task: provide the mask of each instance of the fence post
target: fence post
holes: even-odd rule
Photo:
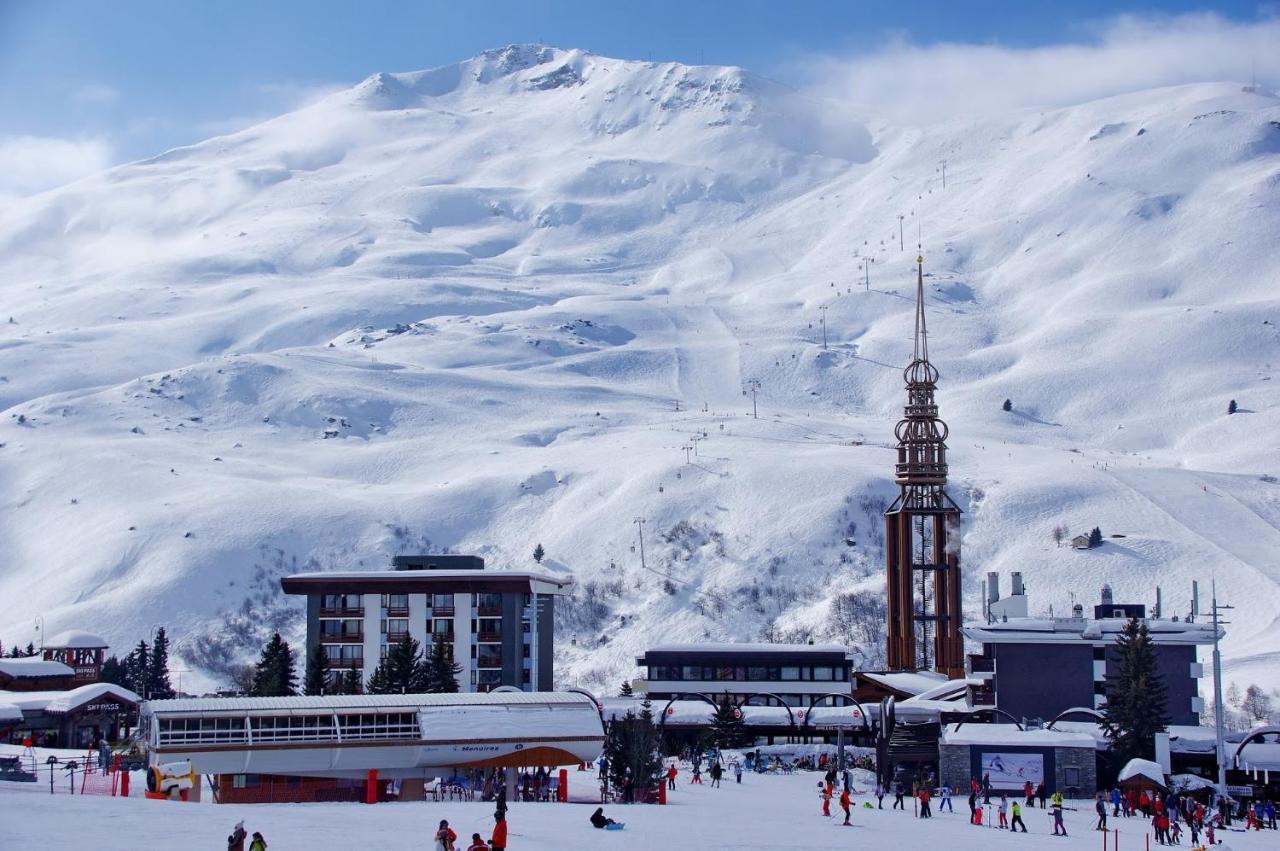
[[[568,773],[567,769],[561,768],[559,773],[558,801],[564,803],[568,802]]]
[[[366,788],[366,804],[375,804],[378,800],[378,795],[377,791],[378,785],[378,773],[376,769],[371,769],[367,771]]]
[[[120,772],[120,797],[128,797],[130,792],[130,772],[122,769]]]

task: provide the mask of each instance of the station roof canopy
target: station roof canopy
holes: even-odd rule
[[[981,643],[1064,643],[1087,642],[1091,643],[1114,642],[1129,622],[1123,618],[1090,619],[1086,618],[1011,618],[1006,621],[974,622],[964,625],[963,632],[969,640]],[[1146,619],[1146,624],[1152,641],[1162,644],[1181,644],[1200,645],[1213,643],[1216,628],[1210,623]]]
[[[328,571],[296,574],[282,578],[281,586],[287,594],[341,593],[454,593],[513,592],[563,595],[568,593],[574,582],[572,576],[559,576],[541,571],[463,570]]]
[[[145,705],[147,711],[156,715],[168,714],[282,712],[331,713],[345,710],[394,709],[414,710],[424,707],[512,706],[541,707],[578,705],[590,702],[586,695],[570,692],[510,692],[446,693],[385,695],[344,695],[260,697],[204,697],[149,701]]]

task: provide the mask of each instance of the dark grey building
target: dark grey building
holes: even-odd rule
[[[1039,718],[1046,721],[1071,708],[1100,709],[1105,706],[1106,677],[1117,669],[1116,640],[1132,616],[1145,620],[1155,647],[1158,668],[1168,692],[1169,723],[1196,726],[1204,704],[1197,687],[1204,670],[1196,657],[1199,646],[1213,644],[1214,628],[1211,624],[1147,617],[1144,605],[1112,603],[1109,589],[1104,588],[1102,603],[1094,609],[1094,618],[1085,618],[1079,605],[1070,618],[1042,618],[1022,617],[967,625],[964,630],[967,639],[982,644],[982,653],[969,655],[970,679],[982,682],[970,688],[970,699],[975,708],[993,706],[1019,719]]]
[[[482,557],[425,555],[395,557],[393,570],[296,574],[281,580],[284,592],[307,597],[307,652],[319,644],[325,647],[334,676],[355,668],[366,682],[386,650],[407,635],[420,642],[427,654],[435,641],[447,642],[463,671],[458,680],[462,692],[487,691],[505,685],[528,691],[553,691],[554,597],[567,593],[574,580],[538,571],[485,571]]]
[[[646,675],[634,683],[635,690],[653,700],[665,700],[682,693],[704,694],[716,698],[726,692],[737,700],[760,694],[763,705],[775,705],[780,697],[790,707],[805,707],[828,703],[824,697],[833,693],[851,695],[852,656],[844,646],[730,643],[721,643],[660,645],[652,648],[635,661]]]

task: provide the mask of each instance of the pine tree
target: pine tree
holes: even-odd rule
[[[428,690],[429,678],[429,671],[427,663],[423,661],[420,644],[409,635],[405,635],[402,639],[388,649],[387,653],[380,662],[369,679],[368,692],[372,694],[396,694],[421,693]]]
[[[113,654],[105,659],[99,677],[99,682],[113,684],[128,688],[128,673],[125,665]]]
[[[1006,398],[1002,405],[1002,411],[1008,412],[1012,410],[1012,404],[1010,399]]]
[[[732,701],[726,691],[719,701],[711,721],[710,732],[713,744],[718,748],[726,749],[738,747],[746,743],[748,739],[741,711]]]
[[[356,669],[352,668],[347,670],[345,675],[342,678],[342,693],[352,695],[362,694],[363,690],[363,685],[360,674]]]
[[[425,690],[430,693],[457,693],[459,689],[457,678],[462,672],[462,667],[453,661],[452,648],[442,637],[437,637],[432,649],[431,655],[427,662],[427,685]]]
[[[161,626],[156,632],[147,667],[146,676],[146,689],[150,699],[157,700],[174,698],[176,694],[171,684],[168,666],[168,650],[169,642],[165,629]]]
[[[324,645],[317,642],[308,656],[304,684],[304,695],[323,695],[329,688],[330,669],[328,657]]]
[[[1099,527],[1094,527],[1090,532],[1088,538],[1088,547],[1093,548],[1100,546],[1103,541],[1103,537]]]
[[[1236,400],[1233,399],[1229,401],[1228,409],[1227,410],[1228,414],[1233,414],[1237,412],[1238,408]]]
[[[29,642],[26,648],[26,657],[33,657],[37,655],[36,649],[33,643]]]
[[[146,692],[149,681],[150,651],[145,641],[140,641],[124,661],[126,687],[143,697],[147,697]]]
[[[624,697],[632,697],[634,694],[633,687],[629,681],[624,680],[619,691],[619,696]]]
[[[1112,752],[1119,766],[1134,758],[1152,759],[1154,753],[1154,736],[1168,727],[1167,690],[1158,672],[1154,647],[1145,622],[1133,617],[1116,640],[1114,665],[1108,665],[1109,671],[1106,682],[1107,699],[1102,726],[1112,744]]]
[[[258,663],[254,670],[251,691],[252,696],[287,696],[296,694],[296,665],[293,652],[277,631],[264,647]]]
[[[545,556],[545,551],[542,544],[539,542],[535,547],[532,555],[535,562],[540,564]]]
[[[629,774],[636,790],[654,789],[660,781],[661,759],[658,751],[659,736],[651,705],[647,699],[642,704],[639,715],[629,709],[622,718],[615,718],[609,722],[605,745],[610,781],[615,789],[621,789]]]

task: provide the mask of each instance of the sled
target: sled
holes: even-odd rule
[[[624,829],[626,823],[622,823],[614,822],[616,823],[609,824],[605,826],[605,830],[615,831]]]

